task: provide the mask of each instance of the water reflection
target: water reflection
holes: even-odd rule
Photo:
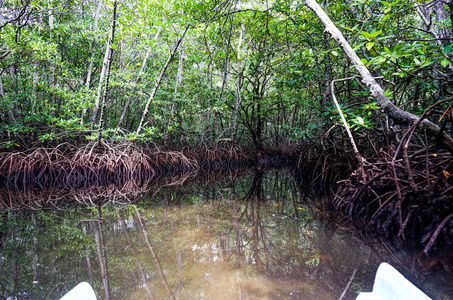
[[[355,299],[357,290],[370,288],[374,270],[379,262],[374,251],[345,230],[340,230],[334,223],[322,221],[322,212],[308,204],[287,172],[263,172],[258,170],[238,177],[230,176],[216,182],[194,181],[187,185],[148,188],[147,192],[136,196],[135,201],[106,201],[106,197],[88,197],[83,207],[79,197],[77,209],[70,205],[64,210],[5,210],[1,212],[1,233],[0,296],[21,299],[57,299],[80,281],[90,281],[100,299],[338,299],[348,282],[351,275],[355,273],[353,283],[343,299]]]

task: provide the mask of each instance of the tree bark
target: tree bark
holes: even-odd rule
[[[115,1],[113,5],[113,19],[111,32],[109,41],[108,42],[108,61],[106,71],[106,77],[103,97],[102,101],[102,105],[100,114],[98,132],[98,137],[97,139],[99,143],[101,141],[104,124],[105,118],[105,113],[109,84],[110,70],[112,61],[113,51],[113,45],[115,34],[116,23],[117,17],[117,1]]]
[[[169,294],[169,299],[174,299],[174,295],[166,279],[165,273],[160,262],[149,239],[149,236],[145,226],[144,220],[142,218],[140,213],[137,208],[136,206],[135,209],[139,222],[140,226],[142,229],[148,248],[150,251],[153,257],[158,269],[162,282],[164,285],[166,289]]]
[[[108,262],[106,254],[106,248],[103,230],[103,219],[101,210],[101,206],[97,208],[98,214],[98,220],[95,220],[91,223],[93,227],[95,235],[95,239],[97,248],[98,257],[100,265],[102,281],[103,283],[105,295],[105,299],[108,300],[111,298],[110,291],[109,279],[109,275]]]
[[[142,66],[138,75],[135,83],[138,84],[140,81],[145,71],[147,63],[153,49],[154,48],[150,47],[147,52],[143,61]],[[130,96],[127,101],[123,109],[122,113],[116,127],[117,130],[121,125],[123,121],[129,107],[131,103],[136,97]],[[159,37],[162,27],[159,27],[154,39],[156,43]]]
[[[183,33],[179,39],[177,40],[176,44],[166,62],[162,69],[150,96],[147,102],[140,121],[139,125],[137,129],[136,134],[140,133],[144,125],[144,121],[148,112],[149,108],[149,106],[153,100],[156,93],[159,87],[163,77],[167,69],[179,46],[190,26],[190,25],[191,24],[187,25]]]
[[[87,76],[85,82],[85,88],[87,92],[88,92],[90,88],[91,78],[93,66],[97,44],[97,37],[98,23],[101,5],[103,1],[99,0],[97,8],[95,14],[95,19],[93,31],[94,33],[93,42],[92,40],[91,54],[90,58],[88,62],[87,71]],[[84,125],[84,119],[86,112],[86,108],[85,106],[82,110],[81,120],[80,121],[80,125]]]
[[[367,86],[370,91],[370,93],[382,110],[396,121],[402,123],[414,123],[418,121],[420,117],[401,109],[394,104],[386,97],[382,88],[376,81],[342,34],[315,0],[306,0],[305,3],[318,17],[324,25],[326,30],[342,49],[345,54],[354,66],[360,75],[363,83]],[[440,140],[449,151],[453,153],[453,140],[451,136],[446,133],[437,125],[426,119],[424,119],[419,124],[419,129],[424,130],[431,136],[434,136]]]
[[[242,25],[241,28],[240,37],[237,50],[237,66],[238,74],[236,90],[236,100],[234,114],[233,122],[232,141],[234,142],[235,139],[237,135],[237,124],[238,114],[241,103],[241,90],[243,83],[243,73],[244,69],[242,63],[240,53],[241,55],[241,49],[243,41],[244,31],[244,25]]]
[[[105,53],[99,81],[96,98],[95,101],[95,105],[91,118],[91,123],[95,123],[98,114],[100,101],[102,92],[102,86],[104,82],[104,78],[106,74],[108,66],[109,58],[110,51],[111,47],[110,41],[113,40],[112,34],[112,30],[109,36]]]
[[[445,10],[445,4],[443,1],[437,0],[434,4],[435,11],[437,24],[436,26],[437,28],[437,34],[439,38],[448,38],[449,34],[447,28],[444,28],[442,23],[443,23],[447,20]],[[439,41],[444,45],[448,45],[450,41]]]
[[[89,277],[88,277],[91,282],[93,281],[92,267],[91,260],[89,252],[89,248],[88,245],[85,245],[86,256],[85,254],[85,256],[87,264],[87,272]],[[82,231],[85,237],[87,237],[88,236],[86,226],[85,224],[82,224]]]

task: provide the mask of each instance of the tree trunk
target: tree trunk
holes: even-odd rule
[[[233,23],[234,14],[232,14],[230,18],[230,25],[228,33],[227,42],[225,50],[224,70],[222,81],[222,85],[219,97],[219,100],[223,99],[222,98],[225,87],[227,85],[228,79],[228,72],[229,50],[231,42],[231,38]]]
[[[442,39],[444,38],[448,38],[449,34],[447,28],[443,27],[443,25],[447,20],[445,10],[445,3],[442,1],[439,0],[435,1],[434,6],[436,17],[437,25],[436,25],[438,37]],[[446,40],[442,41],[441,40],[441,44],[446,45],[448,45],[450,41],[444,41]]]
[[[147,52],[143,61],[142,66],[136,80],[137,85],[140,81],[144,73],[146,68],[147,62],[150,56],[153,49],[154,48],[150,47]],[[116,127],[117,130],[121,125],[123,121],[129,107],[131,103],[135,98],[136,97],[130,96],[127,101],[123,109],[122,113]],[[162,27],[159,27],[154,39],[156,43],[159,37]]]
[[[105,112],[108,92],[110,72],[111,65],[112,61],[113,51],[113,45],[115,34],[116,23],[117,15],[117,1],[115,1],[113,5],[113,20],[110,38],[108,42],[108,62],[106,72],[106,77],[103,97],[102,101],[102,105],[100,114],[98,132],[98,137],[97,139],[99,143],[101,141],[105,118]]]
[[[169,294],[169,299],[174,299],[173,291],[171,289],[166,279],[165,273],[159,260],[149,239],[149,236],[145,226],[145,224],[136,206],[135,209],[139,222],[141,228],[147,245],[153,257],[158,269],[162,282],[164,285],[166,289]]]
[[[93,31],[94,33],[93,42],[92,40],[91,54],[90,58],[88,62],[87,71],[87,76],[85,82],[85,86],[86,92],[88,92],[90,88],[91,78],[93,66],[97,44],[97,37],[98,23],[101,6],[101,5],[103,1],[99,0],[95,15],[95,19]],[[86,107],[83,107],[81,118],[80,125],[84,125],[84,117],[86,113]]]
[[[177,96],[178,88],[182,80],[183,57],[183,53],[181,49],[181,47],[178,52],[179,59],[178,60],[178,65],[177,74],[175,80],[175,86],[172,104],[170,110],[170,114],[168,122],[167,128],[164,128],[164,145],[167,145],[169,133],[168,127],[171,126],[174,117],[177,99]],[[179,111],[176,112],[177,116],[179,115]],[[178,124],[181,125],[181,122]]]
[[[85,253],[86,251],[85,257],[87,264],[87,272],[89,277],[88,277],[91,282],[93,281],[92,267],[91,260],[90,256],[89,249],[88,245],[85,244]],[[82,231],[84,236],[86,237],[88,236],[86,226],[83,222],[82,227]]]
[[[97,210],[98,214],[98,219],[91,222],[94,230],[95,235],[95,239],[97,247],[98,257],[100,265],[101,273],[104,289],[105,295],[105,299],[108,300],[110,299],[109,273],[108,266],[108,262],[106,252],[106,246],[104,237],[103,226],[102,208],[98,206]]]
[[[242,25],[241,28],[240,37],[238,45],[237,54],[237,69],[238,74],[236,92],[236,99],[234,115],[233,123],[232,140],[233,141],[235,140],[237,133],[237,123],[239,108],[241,104],[241,90],[243,83],[243,72],[244,70],[242,65],[241,56],[240,58],[242,43],[243,43],[244,29],[244,25]]]
[[[102,87],[104,80],[105,75],[107,70],[109,61],[109,57],[111,46],[110,41],[113,40],[112,34],[111,30],[108,40],[104,57],[101,71],[99,81],[96,98],[95,101],[95,105],[91,118],[91,123],[95,123],[98,113],[99,107],[102,91]],[[113,5],[116,6],[116,4]]]
[[[368,88],[372,97],[374,97],[377,103],[381,108],[382,110],[396,121],[402,123],[415,123],[420,119],[417,116],[401,109],[392,103],[384,94],[383,90],[357,55],[341,33],[315,0],[306,0],[305,3],[318,17],[324,25],[327,31],[342,49],[352,64],[359,73],[361,75],[362,81]],[[442,142],[449,151],[453,153],[453,140],[451,136],[446,133],[437,125],[426,119],[424,119],[419,124],[419,128],[426,131],[429,135],[434,136]]]
[[[176,44],[166,62],[162,69],[150,96],[145,106],[139,125],[137,129],[136,134],[140,133],[144,125],[144,121],[148,112],[149,108],[149,106],[153,100],[156,93],[160,85],[162,79],[167,69],[179,46],[190,26],[190,24],[186,26],[186,27],[180,38],[177,40]]]

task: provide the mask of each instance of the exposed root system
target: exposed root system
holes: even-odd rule
[[[162,150],[158,148],[145,148],[129,142],[115,145],[93,143],[78,149],[65,143],[54,149],[41,148],[17,153],[0,153],[0,209],[19,209],[25,207],[33,208],[61,206],[63,199],[72,198],[78,202],[93,206],[95,198],[101,198],[108,202],[118,199],[124,199],[119,201],[128,201],[152,188],[173,185],[179,185],[201,176],[208,182],[229,173],[236,175],[252,167],[277,166],[289,164],[297,151],[291,150],[292,156],[288,155],[290,150],[261,152],[258,156],[254,151],[246,151],[234,145],[230,145],[223,148],[218,147],[197,149],[184,149],[180,151]]]
[[[253,155],[235,146],[222,149],[198,149],[180,152],[174,151],[164,151],[157,148],[143,148],[135,144],[129,142],[111,146],[106,144],[100,145],[96,143],[89,144],[80,149],[64,144],[52,149],[40,148],[18,153],[0,153],[0,186],[8,188],[46,188],[52,186],[70,186],[75,188],[96,185],[120,184],[131,179],[157,177],[167,174],[185,173],[185,174],[202,170],[209,171],[252,165],[254,164]]]
[[[372,163],[370,158],[364,166],[366,177],[364,178],[358,170],[352,173],[349,179],[341,181],[335,193],[333,204],[351,218],[361,217],[387,237],[394,238],[399,243],[404,243],[406,238],[419,239],[424,246],[424,252],[428,253],[435,245],[453,245],[453,178],[449,175],[453,173],[452,154],[441,151],[433,152],[428,150],[427,146],[410,145],[403,140],[397,149],[382,150],[373,158]]]

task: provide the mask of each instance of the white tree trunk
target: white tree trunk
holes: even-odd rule
[[[147,52],[144,59],[140,70],[136,80],[135,82],[137,85],[140,81],[145,71],[147,63],[151,54],[152,49],[154,48],[150,47]],[[122,113],[116,127],[117,130],[121,125],[123,121],[129,107],[131,103],[134,98],[133,96],[129,96],[127,101],[123,109]],[[156,43],[160,35],[162,28],[163,27],[159,27],[154,39]]]
[[[111,34],[110,32],[106,47],[105,55],[104,56],[103,63],[101,71],[100,76],[95,102],[95,106],[92,114],[91,121],[93,123],[95,123],[97,116],[102,92],[102,88],[104,81],[104,79],[108,65],[108,64],[110,49],[109,41],[112,39]]]
[[[241,104],[241,90],[243,82],[243,68],[241,56],[241,50],[243,41],[244,31],[244,25],[242,25],[241,28],[240,36],[237,51],[237,68],[238,76],[236,86],[236,98],[235,109],[234,113],[233,124],[232,141],[234,141],[236,137],[237,133],[237,123],[239,108]]]
[[[88,92],[90,88],[92,72],[95,55],[97,44],[97,35],[98,25],[100,10],[102,5],[101,5],[103,1],[99,0],[95,14],[95,19],[93,31],[94,33],[93,42],[92,40],[91,54],[90,58],[88,62],[87,71],[87,75],[85,83],[85,87],[87,93]],[[82,111],[80,125],[84,125],[84,119],[86,112],[86,107],[84,107]]]
[[[184,31],[181,36],[177,41],[171,53],[162,69],[150,96],[145,106],[139,125],[137,129],[136,134],[140,133],[144,125],[144,121],[148,112],[149,108],[149,106],[153,100],[156,93],[159,87],[163,77],[169,65],[171,60],[174,56],[180,44],[188,30],[190,26],[191,25],[187,25]]]
[[[102,104],[99,121],[98,132],[98,142],[100,142],[102,138],[103,129],[105,120],[105,112],[108,93],[109,85],[109,80],[111,67],[113,56],[113,45],[115,36],[115,32],[117,16],[117,1],[115,1],[113,5],[113,16],[112,27],[110,35],[110,38],[108,42],[108,48],[107,46],[108,51],[106,71],[106,77],[103,96],[102,100]]]
[[[420,119],[415,115],[401,109],[392,103],[385,95],[383,90],[360,59],[346,40],[342,34],[315,0],[306,0],[305,3],[318,17],[324,25],[326,32],[330,33],[332,37],[342,49],[345,54],[359,73],[362,79],[362,81],[368,88],[372,97],[373,97],[384,112],[398,122],[411,124],[416,122]],[[440,129],[440,127],[428,120],[426,118],[420,122],[419,127],[421,130],[425,129],[429,135],[438,137],[449,150],[451,152],[453,152],[453,141],[452,137]]]

